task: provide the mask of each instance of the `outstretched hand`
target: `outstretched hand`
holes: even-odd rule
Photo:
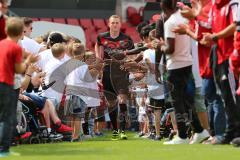
[[[191,0],[191,2],[192,8],[188,7],[190,6],[185,5],[181,7],[181,11],[179,12],[183,15],[182,16],[188,19],[193,19],[198,16],[201,12],[202,8],[202,2],[199,0]]]
[[[189,25],[185,24],[179,24],[177,27],[173,28],[172,32],[182,35],[187,34],[187,32],[188,32],[190,28],[189,29]]]

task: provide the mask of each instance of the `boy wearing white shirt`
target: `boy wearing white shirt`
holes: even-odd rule
[[[67,86],[66,89],[67,100],[65,104],[65,114],[71,117],[72,117],[72,126],[73,128],[72,141],[78,141],[80,136],[79,133],[81,125],[80,123],[80,119],[84,117],[85,107],[90,106],[99,106],[100,102],[100,100],[98,90],[89,87],[89,85],[94,85],[96,81],[96,76],[98,75],[99,71],[94,67],[89,70],[89,67],[83,60],[85,49],[83,45],[79,43],[74,43],[72,48],[73,52],[73,59],[70,60],[71,64],[72,64],[77,67],[67,75],[65,82]],[[97,104],[93,104],[93,102],[95,103]],[[99,69],[101,69],[100,66]]]

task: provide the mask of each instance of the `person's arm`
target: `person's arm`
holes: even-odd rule
[[[172,30],[173,32],[179,34],[184,35],[185,34],[191,37],[192,39],[197,40],[198,36],[197,38],[197,33],[192,31],[189,25],[185,24],[181,24],[179,25]]]
[[[155,57],[155,78],[157,82],[159,82],[161,75],[159,68],[160,62],[163,56],[162,57],[163,54],[160,49],[155,49],[156,56]]]
[[[175,38],[167,38],[165,43],[166,44],[161,46],[161,51],[165,54],[173,54],[175,50]]]
[[[181,9],[180,14],[181,12],[182,16],[190,20],[195,18],[199,15],[201,14],[203,5],[201,1],[202,0],[192,0],[191,3],[192,7],[191,8],[186,5],[182,6]]]
[[[27,68],[24,79],[21,84],[21,86],[22,90],[26,90],[27,89],[29,84],[31,81],[32,76],[33,72],[35,72],[39,70],[39,68],[35,65],[32,64]]]
[[[31,54],[29,55],[28,56],[24,62],[20,62],[20,64],[18,60],[16,64],[15,62],[15,68],[14,66],[15,72],[16,73],[21,74],[25,72],[28,66],[32,63],[34,63],[38,61],[39,57],[40,56],[36,55]]]
[[[236,29],[236,23],[233,23],[227,27],[223,30],[217,33],[215,33],[212,35],[218,39],[226,38],[230,36],[233,36]]]
[[[143,60],[143,54],[142,51],[140,55],[139,53],[136,58],[133,60],[138,63]]]
[[[104,58],[104,49],[101,43],[100,39],[100,35],[98,35],[97,40],[95,46],[95,51],[97,62],[98,63],[99,62],[103,62]]]
[[[202,44],[206,44],[207,45],[217,41],[219,39],[226,38],[230,36],[233,36],[236,29],[236,23],[233,23],[221,31],[217,33],[203,33],[203,39],[201,41]]]

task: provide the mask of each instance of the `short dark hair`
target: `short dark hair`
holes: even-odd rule
[[[136,30],[140,35],[142,28],[148,25],[149,23],[149,21],[145,21],[141,22],[141,23],[137,25]]]
[[[149,33],[155,28],[151,25],[147,25],[145,26],[141,29],[140,36],[142,39],[148,37],[149,37]]]
[[[161,1],[167,9],[169,9],[174,10],[177,6],[177,0],[161,0]]]
[[[61,33],[57,32],[53,32],[49,34],[51,35],[48,36],[48,42],[47,42],[50,47],[54,45],[56,43],[61,43],[66,42],[66,41]]]
[[[23,17],[23,21],[25,26],[29,26],[32,22],[33,24],[33,20],[31,18],[27,17]]]

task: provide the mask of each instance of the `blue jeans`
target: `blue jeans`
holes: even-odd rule
[[[213,137],[214,135],[219,136],[223,136],[224,133],[226,128],[226,116],[223,102],[221,96],[216,93],[216,89],[214,80],[213,78],[207,79],[204,78],[203,80],[202,93],[204,96],[207,104],[209,117],[210,131]]]

